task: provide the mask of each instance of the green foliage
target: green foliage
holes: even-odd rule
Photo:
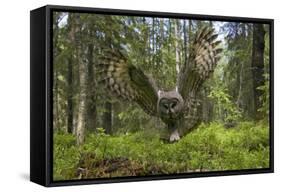
[[[218,87],[213,87],[208,97],[212,98],[217,104],[220,116],[224,116],[223,120],[228,122],[235,121],[239,120],[241,117],[241,112],[233,102],[231,96],[226,92],[228,92],[226,88],[223,88],[223,86],[216,86]]]
[[[262,104],[262,106],[258,111],[264,114],[264,115],[267,119],[265,120],[269,120],[269,116],[270,100],[270,92],[269,94],[270,88],[270,80],[269,69],[270,71],[269,58],[270,47],[269,40],[269,33],[266,33],[265,38],[265,47],[264,62],[265,66],[264,68],[265,72],[263,76],[265,80],[265,84],[257,88],[258,89],[262,91],[263,93],[260,98],[259,98]],[[266,28],[266,30],[270,30],[268,29]]]
[[[244,122],[231,129],[225,129],[222,124],[214,123],[207,125],[203,124],[193,132],[183,138],[179,142],[172,144],[168,144],[160,140],[158,135],[141,132],[117,136],[110,136],[105,134],[103,129],[98,129],[97,133],[89,135],[86,140],[86,143],[79,148],[75,147],[75,138],[71,135],[60,135],[56,134],[54,139],[55,143],[54,148],[54,180],[69,179],[78,179],[77,169],[81,167],[89,171],[86,178],[97,177],[125,176],[121,174],[134,175],[163,174],[202,171],[233,170],[263,168],[269,167],[269,129],[267,125],[262,123]],[[114,165],[114,169],[110,166]]]
[[[260,97],[259,99],[261,100],[262,106],[258,111],[263,112],[261,113],[265,114],[265,117],[269,117],[270,98],[269,89],[270,91],[269,82],[269,74],[265,74],[264,76],[265,80],[265,84],[257,88],[257,89],[262,91],[263,93]]]
[[[75,175],[75,167],[78,162],[79,162],[80,156],[79,149],[76,145],[76,141],[75,136],[74,136],[70,134],[59,134],[55,133],[53,138],[54,142],[53,153],[54,154],[53,159],[54,159],[53,166],[53,175],[56,181],[57,180],[66,179],[70,179],[74,177]]]

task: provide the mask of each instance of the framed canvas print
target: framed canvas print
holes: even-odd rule
[[[156,12],[58,6],[49,5],[31,11],[31,112],[30,177],[31,181],[46,186],[53,186],[132,181],[232,175],[273,172],[273,20],[265,19]]]

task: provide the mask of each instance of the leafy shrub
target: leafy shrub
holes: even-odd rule
[[[214,100],[218,105],[217,105],[219,109],[218,109],[220,116],[225,116],[224,121],[228,121],[230,122],[239,120],[241,117],[241,112],[239,108],[234,104],[230,95],[229,93],[228,95],[228,89],[220,86],[214,86],[211,91],[208,97]]]

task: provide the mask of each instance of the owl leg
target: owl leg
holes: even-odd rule
[[[172,142],[174,142],[180,140],[180,138],[179,134],[178,129],[176,129],[171,133],[169,141]]]
[[[169,140],[170,142],[174,142],[180,140],[180,136],[177,128],[176,127],[176,123],[170,123],[172,124],[168,124],[168,128],[170,133],[170,137]]]

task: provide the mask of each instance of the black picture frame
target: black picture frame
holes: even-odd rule
[[[274,173],[274,97],[273,99],[274,92],[273,88],[274,84],[273,80],[274,52],[274,19],[265,19],[238,17],[188,14],[178,13],[156,12],[129,10],[108,9],[81,7],[60,6],[52,5],[46,5],[46,6],[30,11],[30,103],[30,179],[31,181],[44,186],[60,186],[102,183],[125,182],[170,179],[204,177],[217,176],[238,175],[264,173]],[[52,64],[53,60],[52,51],[52,15],[53,11],[58,11],[107,14],[122,15],[159,17],[180,18],[184,18],[201,20],[224,21],[233,21],[270,24],[270,168],[233,171],[221,171],[177,174],[171,175],[154,176],[132,177],[124,177],[105,179],[74,180],[66,181],[53,181],[52,176],[53,148],[52,123],[52,71],[53,69]]]

